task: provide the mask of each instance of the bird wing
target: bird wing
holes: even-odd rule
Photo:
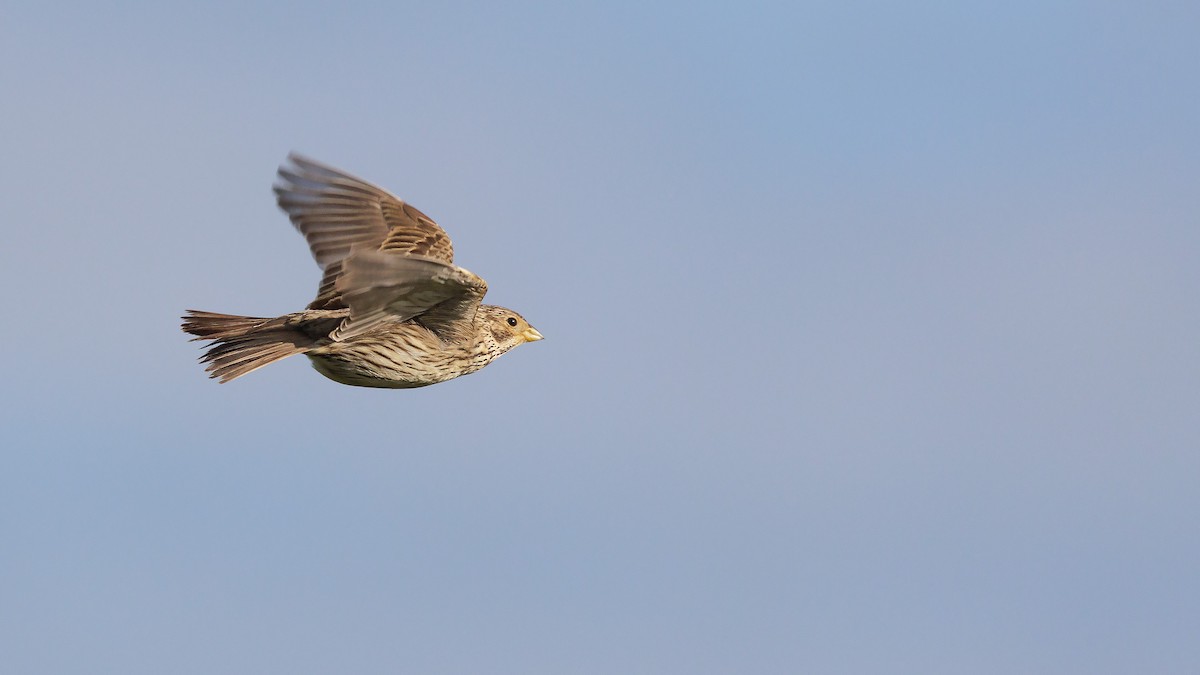
[[[316,299],[309,305],[309,309],[339,309],[347,306],[337,290],[338,281],[345,271],[345,262],[353,249],[376,250],[399,256],[407,255],[420,256],[449,264],[453,264],[453,245],[447,233],[429,217],[390,193],[360,179],[292,152],[278,171],[279,180],[274,187],[279,207],[286,212],[295,226],[305,237],[313,256],[324,273]]]
[[[350,309],[350,315],[331,335],[334,340],[340,341],[368,332],[385,322],[417,319],[446,343],[461,343],[473,340],[476,310],[487,291],[487,284],[483,279],[464,269],[430,257],[393,255],[379,251],[355,249],[345,260],[345,273],[338,278],[335,290]]]

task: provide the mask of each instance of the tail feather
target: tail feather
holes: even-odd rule
[[[187,310],[187,314],[182,318],[183,322],[182,327],[184,331],[196,336],[192,340],[218,340],[226,338],[245,335],[249,330],[270,320],[269,318],[232,315],[196,310]]]
[[[182,330],[193,335],[195,340],[213,340],[212,344],[200,361],[208,364],[206,369],[210,376],[224,383],[291,355],[307,352],[314,346],[313,336],[285,327],[279,319],[238,316],[193,310],[189,310],[183,318]]]

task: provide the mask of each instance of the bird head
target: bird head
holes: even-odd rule
[[[501,353],[509,350],[523,343],[541,340],[544,337],[519,314],[501,306],[481,305],[478,310],[477,320],[481,320],[483,332],[490,338]]]

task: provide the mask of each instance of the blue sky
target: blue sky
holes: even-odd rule
[[[44,673],[1057,673],[1194,672],[1200,665],[1200,491],[1199,221],[1200,11],[1190,3],[604,3],[556,4],[10,5],[0,9],[1,163],[6,375],[0,385],[0,633],[7,670]],[[417,391],[381,391],[336,386],[293,358],[222,387],[207,380],[176,320],[184,308],[273,316],[301,308],[315,292],[319,271],[269,193],[275,167],[295,149],[385,186],[435,218],[454,236],[458,261],[489,281],[489,301],[517,309],[546,336],[469,377]]]

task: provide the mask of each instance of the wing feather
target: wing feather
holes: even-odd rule
[[[286,212],[297,229],[305,236],[313,256],[324,272],[316,300],[309,304],[309,309],[335,309],[348,307],[339,290],[339,280],[346,267],[345,262],[353,251],[383,251],[392,256],[419,256],[453,266],[453,245],[447,233],[425,214],[385,190],[338,170],[292,152],[278,171],[279,179],[274,188],[280,208]]]
[[[350,308],[350,316],[331,334],[334,340],[345,340],[373,330],[383,323],[418,319],[447,344],[473,340],[475,313],[488,288],[485,281],[469,271],[433,258],[418,256],[399,256],[377,251],[356,249],[344,262],[345,272],[338,278],[335,290]]]

